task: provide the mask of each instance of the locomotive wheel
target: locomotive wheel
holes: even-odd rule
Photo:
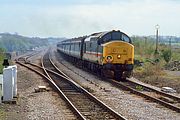
[[[122,80],[122,72],[120,71],[115,71],[114,74],[114,79],[118,81]]]
[[[103,77],[104,77],[104,73],[103,69],[100,69],[100,76]]]
[[[112,78],[112,71],[111,70],[101,69],[101,77],[110,78]]]

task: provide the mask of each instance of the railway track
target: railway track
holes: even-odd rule
[[[152,101],[164,106],[165,107],[166,107],[179,113],[180,113],[180,98],[177,97],[163,92],[157,90],[146,86],[142,84],[134,82],[128,79],[127,80],[126,82],[120,82],[113,80],[109,80],[111,79],[107,80],[108,81],[115,86],[121,89],[123,89],[129,91],[134,94],[138,95]]]
[[[52,88],[58,92],[59,92],[60,95],[61,91],[57,86],[52,80],[47,77],[49,76],[46,76],[44,71],[43,67],[39,66],[39,65],[28,62],[22,61],[16,61],[16,63],[20,64],[20,65],[25,67],[31,70],[32,71],[33,71],[41,76],[46,79]],[[78,118],[78,116],[73,113],[71,109],[69,109],[69,105],[65,102],[66,103],[62,103],[61,102],[62,108],[63,106],[62,111],[64,111],[64,115],[65,115],[67,120],[69,119],[70,120],[77,120]],[[23,60],[27,60],[28,59],[24,59],[27,58],[27,56],[24,56],[25,58],[23,58]],[[50,70],[49,70],[47,71],[54,72]],[[30,58],[29,55],[28,58]],[[63,96],[62,98],[64,99]]]
[[[73,112],[75,114],[76,114],[78,119],[84,119],[82,120],[89,119],[112,119],[112,120],[116,119],[120,120],[119,119],[125,120],[125,118],[116,112],[114,111],[103,103],[93,96],[88,92],[80,86],[74,82],[67,76],[63,73],[55,68],[49,59],[49,55],[47,54],[46,53],[42,60],[42,67],[39,66],[34,64],[28,63],[36,67],[38,67],[38,69],[42,69],[43,68],[46,74],[45,76],[42,72],[36,71],[36,72],[42,76],[44,76],[50,83],[52,85],[59,91],[59,93],[68,104]],[[26,67],[28,67],[28,66],[18,61],[16,62]],[[34,68],[30,67],[28,69],[35,70]],[[24,62],[27,63],[29,62]]]
[[[129,79],[126,80],[126,82],[119,82],[115,80],[110,79],[106,79],[106,81],[107,81],[118,88],[121,89],[129,91],[132,93],[145,98],[149,100],[157,103],[165,107],[175,111],[179,113],[180,113],[180,98],[176,96],[163,92],[147,86],[143,84],[141,84]],[[73,71],[74,72],[77,74],[78,74],[77,72]],[[64,65],[64,66],[68,67],[65,65]],[[103,79],[105,79],[104,77]]]
[[[40,53],[40,51],[34,51],[36,52],[31,52],[25,55],[23,55],[15,59],[15,61],[20,61],[25,63],[30,62],[28,59],[31,58],[31,57],[36,55]]]
[[[45,54],[43,61],[44,67],[49,69],[53,71],[59,72],[61,77],[63,76],[63,79],[59,80],[59,75],[57,75],[50,73],[49,76],[50,78],[54,80],[54,81],[59,87],[65,95],[79,112],[84,119],[109,119],[125,119],[125,118],[107,106],[96,98],[83,88],[74,82],[67,76],[61,71],[56,69],[53,64],[53,63],[49,58],[49,54]]]

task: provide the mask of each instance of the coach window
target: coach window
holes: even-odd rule
[[[76,51],[79,51],[79,43],[76,43],[76,48],[75,46]]]
[[[79,41],[79,47],[78,51],[80,51],[80,50],[81,45]]]
[[[65,48],[65,50],[67,50],[67,46],[68,47],[66,43]]]
[[[96,41],[92,41],[92,50],[93,52],[97,52],[97,42]]]
[[[70,45],[68,43],[67,46],[67,52],[69,49]]]
[[[88,50],[88,43],[86,42],[85,44],[84,42],[85,52],[89,51]]]
[[[74,43],[74,51],[76,51],[76,43]]]
[[[90,51],[90,42],[88,40],[86,43],[86,52],[89,51]]]
[[[74,51],[76,51],[77,47],[77,43],[74,43]]]
[[[84,43],[84,53],[86,53],[86,43]]]
[[[67,45],[65,43],[64,48],[65,51],[67,46]]]
[[[71,46],[71,50],[72,52],[74,48],[72,47],[74,47],[72,43]]]
[[[90,42],[89,47],[89,51],[92,51],[92,42]]]
[[[71,44],[69,47],[69,51],[71,51]]]
[[[68,47],[66,43],[65,45],[65,52],[67,48]]]
[[[90,51],[93,52],[94,45],[92,40],[90,43]]]
[[[79,43],[76,43],[76,48],[75,48],[77,52],[79,49]]]
[[[100,45],[98,45],[98,52],[102,53],[103,52],[103,48],[102,50],[103,47]]]
[[[78,51],[80,51],[81,47],[81,45],[79,41],[79,46]]]

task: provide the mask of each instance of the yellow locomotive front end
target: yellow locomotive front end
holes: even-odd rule
[[[129,76],[131,73],[133,69],[134,59],[134,46],[131,44],[127,42],[123,41],[119,41],[113,40],[115,41],[106,42],[108,43],[103,44],[103,59],[102,61],[104,69],[108,70],[112,70],[114,73],[114,78],[120,80],[118,79],[123,79]]]

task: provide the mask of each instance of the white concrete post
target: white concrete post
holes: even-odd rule
[[[4,68],[3,71],[3,101],[11,101],[13,98],[13,86],[14,82],[13,77],[13,72],[12,67],[7,67],[9,68]]]

